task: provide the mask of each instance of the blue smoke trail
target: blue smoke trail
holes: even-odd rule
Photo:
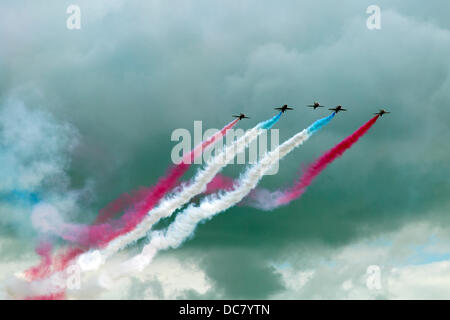
[[[279,112],[279,113],[270,119],[265,121],[258,124],[259,127],[263,129],[271,129],[273,125],[275,125],[280,118],[282,113],[283,112]]]
[[[26,205],[34,205],[40,202],[41,200],[41,196],[37,193],[24,190],[12,190],[14,191],[0,193],[0,201],[5,201],[9,203],[15,204]]]
[[[335,115],[337,113],[333,112],[332,114],[327,117],[320,119],[316,121],[306,129],[309,135],[311,135],[320,129],[325,125],[328,124]]]

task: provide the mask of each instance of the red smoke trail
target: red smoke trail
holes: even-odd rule
[[[51,268],[52,262],[51,253],[52,247],[49,242],[41,242],[35,249],[36,253],[42,258],[40,264],[27,270],[25,273],[26,279],[32,279],[45,278],[51,274]]]
[[[56,256],[54,260],[53,267],[53,272],[58,272],[63,270],[66,269],[70,262],[79,255],[86,251],[85,250],[85,249],[78,247],[70,247],[60,251]]]
[[[365,124],[337,145],[324,154],[311,165],[306,167],[303,175],[295,185],[286,191],[271,192],[265,189],[254,189],[239,205],[244,205],[253,206],[258,208],[267,210],[276,208],[300,197],[306,189],[319,174],[333,161],[340,156],[364,135],[378,119],[378,115],[371,119]],[[218,173],[207,186],[205,194],[209,194],[221,190],[229,190],[234,188],[234,180]]]
[[[81,244],[83,248],[75,247],[69,248],[57,254],[53,260],[42,255],[43,259],[40,265],[31,268],[25,272],[25,276],[31,281],[47,277],[53,273],[65,269],[70,262],[82,253],[93,247],[103,247],[116,237],[128,232],[132,230],[159,201],[175,186],[179,179],[189,168],[194,159],[200,155],[208,147],[226,134],[229,129],[236,125],[239,119],[235,119],[200,145],[196,146],[190,153],[184,156],[182,162],[169,169],[167,175],[159,180],[155,186],[149,188],[141,189],[131,195],[125,193],[105,207],[100,215],[95,221],[95,225],[73,225],[67,224],[63,225],[60,236],[66,240],[71,242]],[[126,208],[125,214],[119,220],[109,221],[109,219],[117,213],[117,211]],[[135,202],[130,204],[130,200]]]
[[[113,218],[119,213],[124,211],[134,204],[140,203],[145,200],[148,194],[152,192],[153,188],[148,188],[144,187],[131,193],[125,193],[120,196],[109,204],[104,208],[100,210],[99,214],[93,224],[101,224]],[[228,124],[220,131],[201,144],[197,146],[188,154],[183,157],[182,162],[177,166],[183,166],[187,164],[189,165],[193,163],[196,158],[201,155],[204,150],[219,139],[225,135],[227,131],[233,127],[240,119],[236,119]],[[189,167],[184,167],[181,174],[177,174],[181,176]]]
[[[234,184],[234,179],[231,178],[223,175],[222,176],[219,172],[207,185],[206,190],[203,194],[209,194],[214,192],[218,190],[229,190],[233,188]]]
[[[109,222],[87,226],[71,225],[67,224],[63,226],[61,234],[62,238],[71,242],[75,242],[87,247],[103,247],[116,237],[124,234],[132,230],[138,224],[139,224],[146,215],[167,193],[175,187],[181,177],[189,168],[194,159],[200,155],[209,146],[220,138],[240,120],[236,119],[228,124],[220,131],[201,144],[196,147],[188,154],[184,156],[181,163],[171,168],[166,176],[160,179],[155,186],[146,191],[144,197],[142,193],[139,193],[134,197],[140,200],[127,209],[125,213],[120,219]]]
[[[46,295],[34,296],[30,296],[25,298],[24,300],[65,300],[66,296],[65,297],[65,292],[57,292],[59,293],[54,293]]]
[[[373,125],[380,116],[376,115],[357,130],[334,147],[325,153],[308,167],[297,183],[292,187],[284,192],[282,196],[275,200],[277,205],[277,206],[284,205],[300,197],[306,189],[319,174],[331,163],[340,156],[363,136]]]
[[[134,204],[143,202],[148,194],[152,192],[153,188],[144,187],[129,193],[124,193],[115,200],[110,203],[104,208],[100,210],[99,214],[93,224],[101,224],[113,218],[119,213],[124,211]],[[240,119],[236,119],[228,124],[220,131],[201,144],[197,146],[188,154],[183,157],[182,162],[178,166],[186,164],[192,164],[197,157],[201,155],[204,150],[219,139],[225,135],[227,131],[233,127]],[[184,168],[184,172],[189,168]]]
[[[101,224],[106,222],[116,217],[120,213],[125,211],[133,204],[144,200],[146,195],[150,190],[152,188],[147,188],[143,187],[143,188],[137,190],[130,193],[125,193],[121,195],[116,199],[100,210],[98,215],[96,219],[92,224]]]
[[[56,272],[64,270],[69,264],[72,260],[82,253],[85,252],[85,248],[75,247],[70,247],[60,250],[52,259],[51,254],[51,246],[46,244],[44,248],[42,243],[36,248],[36,252],[41,256],[41,263],[38,265],[30,268],[24,272],[25,277],[28,281],[32,281],[46,278]]]
[[[71,242],[80,244],[87,247],[102,247],[116,237],[132,230],[145,217],[149,210],[153,208],[164,196],[169,191],[174,188],[178,180],[188,169],[189,165],[184,163],[180,163],[169,170],[167,176],[159,180],[155,186],[149,189],[142,200],[132,205],[119,219],[95,225],[80,225],[66,224],[61,227],[60,234],[62,238]]]

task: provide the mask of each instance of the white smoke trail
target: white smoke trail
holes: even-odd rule
[[[292,137],[274,150],[266,154],[259,162],[248,169],[238,181],[234,189],[218,196],[211,196],[202,201],[199,206],[192,205],[178,215],[173,223],[164,231],[155,231],[150,234],[150,243],[145,246],[140,254],[125,262],[118,268],[102,275],[104,279],[116,279],[134,272],[142,271],[152,260],[157,252],[171,247],[176,248],[192,235],[196,227],[200,222],[211,218],[215,215],[229,208],[242,200],[258,183],[271,166],[309,138],[313,134],[306,129]]]
[[[220,170],[233,160],[236,154],[240,153],[264,131],[260,124],[248,131],[235,142],[225,148],[208,162],[205,167],[196,174],[191,183],[184,186],[181,191],[164,200],[155,208],[149,211],[148,215],[130,232],[114,239],[104,249],[90,251],[81,255],[77,261],[78,265],[84,270],[95,270],[111,256],[128,245],[146,236],[151,227],[161,219],[168,217],[177,209],[187,203],[195,196],[205,191],[207,185]]]
[[[101,267],[106,261],[110,257],[128,245],[146,236],[151,227],[162,218],[169,217],[175,210],[191,200],[195,196],[205,191],[207,185],[219,171],[232,161],[237,154],[243,152],[247,146],[266,130],[271,128],[278,120],[281,116],[281,112],[269,120],[260,123],[248,131],[236,141],[223,149],[218,155],[209,160],[205,167],[197,173],[191,182],[183,187],[180,191],[165,199],[155,208],[149,211],[146,217],[132,231],[113,240],[104,248],[99,250],[92,250],[82,254],[78,258],[75,263],[71,263],[66,269],[75,269],[80,271],[80,274],[90,271],[94,271]],[[44,295],[59,292],[55,288],[55,279],[63,279],[67,277],[66,272],[62,271],[54,274],[49,278],[33,282],[33,290],[35,294]],[[84,279],[83,286],[88,290],[98,290],[98,282],[92,279],[93,274],[91,274],[90,280]]]

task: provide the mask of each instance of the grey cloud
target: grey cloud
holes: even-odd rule
[[[419,1],[377,1],[382,9],[382,30],[370,31],[365,28],[366,8],[372,1],[345,1],[297,2],[228,1],[221,3],[202,1],[95,2],[79,1],[83,19],[81,31],[68,31],[65,27],[66,3],[51,0],[45,7],[25,0],[0,5],[0,40],[4,44],[0,50],[0,97],[18,96],[26,103],[54,113],[59,120],[69,122],[80,131],[80,146],[75,149],[68,173],[72,184],[82,186],[87,179],[96,180],[95,193],[99,195],[88,214],[99,208],[122,192],[155,182],[170,162],[170,133],[177,128],[192,128],[193,120],[203,119],[205,127],[220,128],[233,112],[246,112],[253,118],[243,127],[273,115],[271,107],[284,103],[293,104],[297,109],[279,121],[280,137],[282,141],[325,113],[303,109],[303,105],[318,100],[327,105],[343,104],[349,107],[349,113],[339,115],[330,125],[303,147],[283,161],[278,175],[265,178],[261,185],[273,189],[287,184],[303,163],[309,162],[355,129],[382,105],[393,112],[379,121],[369,134],[318,178],[301,200],[270,214],[246,208],[234,208],[202,226],[187,247],[196,250],[211,248],[218,251],[239,247],[245,252],[255,252],[255,262],[246,260],[241,273],[232,276],[235,284],[225,282],[226,261],[212,254],[207,273],[218,283],[214,290],[223,290],[233,297],[265,297],[280,289],[280,280],[267,265],[267,255],[276,259],[282,250],[300,244],[320,243],[337,249],[367,234],[375,234],[399,228],[407,222],[427,216],[431,208],[448,208],[449,151],[444,142],[450,138],[448,127],[450,34],[446,2],[426,3]],[[258,292],[240,285],[240,280],[253,272],[255,283],[264,278]],[[449,224],[444,212],[439,210],[429,216],[431,222]]]

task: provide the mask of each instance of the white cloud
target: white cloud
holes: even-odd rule
[[[165,254],[157,257],[143,272],[137,274],[135,278],[131,278],[123,279],[117,282],[107,290],[102,292],[99,298],[106,299],[147,299],[151,300],[160,299],[179,299],[185,297],[188,292],[193,291],[200,295],[204,294],[212,288],[212,284],[204,272],[194,260],[184,258],[169,254]],[[132,293],[139,292],[137,295]],[[118,262],[112,262],[113,264]]]
[[[389,289],[389,298],[396,299],[450,299],[450,260],[447,261],[435,262],[433,263],[396,268],[391,271],[387,280],[387,284]]]
[[[276,269],[282,276],[286,290],[271,297],[286,299],[375,299],[379,298],[392,299],[444,299],[450,297],[450,244],[449,240],[450,228],[442,227],[422,222],[410,223],[396,232],[381,235],[376,238],[366,238],[341,248],[335,249],[318,248],[308,251],[307,260],[300,258],[285,261],[281,264],[275,264]],[[367,281],[372,273],[368,273],[368,267],[374,265],[380,268],[380,290],[368,285]],[[435,256],[436,252],[443,254],[442,258]],[[445,260],[439,261],[429,261],[433,258]],[[301,249],[303,255],[309,249]]]

